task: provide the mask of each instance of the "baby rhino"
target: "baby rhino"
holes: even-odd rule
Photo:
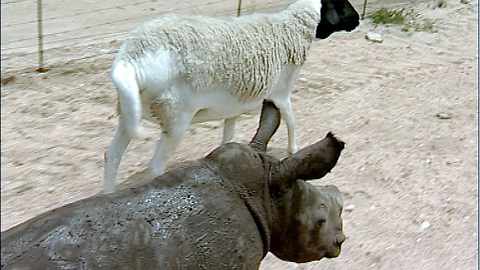
[[[265,153],[268,142],[278,127],[280,118],[278,109],[270,102],[265,101],[257,133],[249,145],[230,143],[221,146],[201,160],[170,171],[142,186],[121,190],[115,193],[99,195],[69,204],[41,215],[2,233],[1,269],[258,269],[260,262],[269,251],[284,260],[300,263],[338,256],[345,237],[342,231],[342,201],[340,192],[333,185],[317,188],[305,181],[322,177],[335,166],[344,144],[329,133],[324,139],[282,160],[278,160]]]

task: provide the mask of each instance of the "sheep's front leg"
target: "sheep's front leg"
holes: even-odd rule
[[[235,122],[236,118],[228,118],[224,120],[224,127],[222,143],[223,144],[230,142],[233,138],[234,134]]]

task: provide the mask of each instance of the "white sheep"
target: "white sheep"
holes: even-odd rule
[[[294,119],[291,108],[290,95],[301,69],[307,58],[309,49],[315,37],[325,38],[335,31],[354,29],[358,24],[358,15],[347,0],[298,0],[282,12],[275,14],[255,14],[237,18],[221,19],[199,16],[168,14],[142,24],[133,30],[121,47],[112,66],[111,77],[118,91],[120,119],[116,135],[105,153],[105,181],[104,192],[114,192],[114,184],[119,164],[128,144],[139,132],[142,118],[161,125],[162,134],[148,168],[151,178],[163,173],[168,159],[174,152],[182,139],[190,123],[195,123],[216,120],[224,120],[223,144],[233,139],[235,118],[259,108],[263,99],[269,99],[275,103],[287,125],[290,154],[297,151],[294,133]]]

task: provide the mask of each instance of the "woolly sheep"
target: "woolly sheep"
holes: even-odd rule
[[[280,113],[273,103],[266,102],[264,107],[259,128],[250,145],[231,143],[222,145],[205,158],[168,172],[143,185],[109,194],[97,195],[53,210],[1,233],[1,269],[210,269],[258,269],[260,262],[269,251],[284,260],[300,263],[338,256],[345,237],[342,231],[342,200],[340,192],[333,186],[315,187],[304,180],[320,178],[329,172],[335,165],[345,144],[329,133],[324,139],[280,161],[265,153],[268,141],[280,124]]]
[[[118,130],[105,153],[105,193],[113,192],[117,171],[122,157],[129,143],[139,132],[142,118],[161,125],[161,136],[148,167],[151,178],[160,174],[164,171],[168,159],[173,154],[183,137],[190,123],[195,123],[216,120],[224,120],[223,144],[233,139],[235,118],[244,113],[252,112],[259,108],[264,97],[272,100],[278,107],[287,126],[290,154],[297,151],[294,133],[294,119],[291,108],[290,93],[299,76],[301,67],[305,63],[310,46],[315,37],[325,38],[335,31],[352,30],[359,24],[358,14],[347,0],[299,0],[280,13],[274,14],[255,14],[238,18],[224,19],[196,16],[168,14],[140,25],[131,32],[121,47],[113,64],[111,74],[118,92],[120,117]]]

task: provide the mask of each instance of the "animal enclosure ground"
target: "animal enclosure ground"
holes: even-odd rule
[[[436,1],[418,3],[411,5],[422,17],[434,21],[433,31],[404,30],[401,26],[376,26],[365,20],[353,33],[336,33],[328,39],[314,43],[292,98],[299,148],[321,139],[330,130],[346,143],[346,148],[332,172],[316,184],[334,184],[343,192],[345,204],[344,229],[347,239],[338,258],[298,265],[281,261],[269,255],[262,264],[262,269],[477,269],[478,218],[477,139],[478,130],[477,67],[478,0],[448,0],[445,7],[439,8]],[[103,153],[112,138],[117,125],[116,106],[116,92],[108,76],[109,67],[122,40],[106,39],[71,48],[60,48],[48,54],[48,73],[35,73],[35,58],[19,55],[2,55],[1,201],[2,205],[2,231],[50,209],[90,196],[101,191],[103,178]],[[192,125],[179,149],[170,162],[170,166],[203,157],[219,144],[221,137],[221,127],[218,122]],[[120,167],[119,178],[127,183],[141,182],[142,172],[150,158],[159,133],[155,125],[144,122],[145,130],[140,139],[133,141]],[[257,116],[245,116],[236,127],[235,142],[248,142],[256,128]],[[287,143],[286,126],[282,124],[270,145],[270,153],[280,157],[286,155]],[[71,53],[79,54],[92,50],[106,53],[76,61],[64,60]],[[382,33],[383,43],[374,43],[364,38],[369,31]],[[75,28],[75,21],[66,21],[64,28]],[[32,8],[30,16],[34,19],[36,11]],[[49,10],[62,15],[61,9]],[[364,1],[353,1],[356,7]],[[9,22],[2,18],[2,25]],[[33,29],[30,37],[36,37]],[[27,34],[19,31],[18,36]]]

